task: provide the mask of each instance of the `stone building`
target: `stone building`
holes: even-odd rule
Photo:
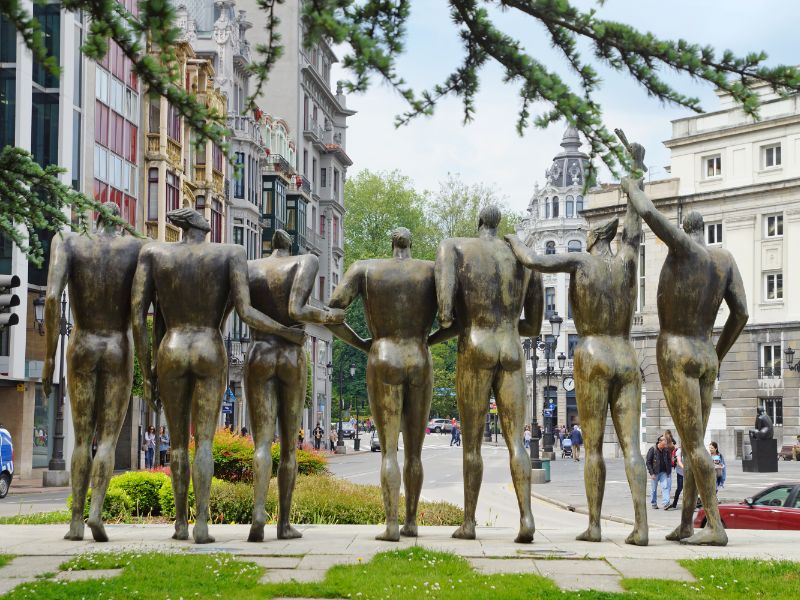
[[[760,122],[746,116],[730,97],[721,93],[719,110],[672,121],[672,137],[664,143],[671,151],[670,178],[646,184],[646,191],[658,208],[678,225],[689,211],[696,210],[704,216],[706,243],[728,249],[736,259],[746,289],[749,323],[723,363],[715,387],[707,438],[717,440],[726,456],[741,458],[749,427],[753,426],[757,407],[764,407],[775,424],[775,438],[787,444],[800,434],[800,373],[785,367],[786,350],[800,348],[800,279],[790,267],[794,250],[800,250],[800,96],[779,97],[765,87],[757,89],[763,103]],[[659,329],[656,307],[656,294],[660,270],[666,256],[666,247],[645,225],[639,279],[639,305],[632,332],[646,381],[646,440],[651,444],[662,430],[675,428],[665,404],[656,366],[655,343]],[[625,211],[625,199],[615,184],[593,191],[589,198],[591,208],[583,213],[591,225]],[[713,333],[716,339],[729,313],[723,302]]]

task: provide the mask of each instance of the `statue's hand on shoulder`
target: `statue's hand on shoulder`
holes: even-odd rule
[[[42,371],[42,385],[44,394],[49,397],[51,393],[54,373],[54,363],[53,358],[49,357],[45,359]]]

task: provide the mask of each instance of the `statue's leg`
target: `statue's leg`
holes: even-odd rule
[[[272,474],[272,460],[271,449],[275,428],[277,405],[277,380],[270,378],[272,370],[261,363],[258,349],[255,347],[244,370],[244,384],[251,427],[254,443],[254,505],[251,528],[248,541],[259,542],[264,540],[264,528],[267,516],[265,506],[268,488]]]
[[[190,480],[189,455],[188,448],[190,433],[191,399],[191,390],[188,376],[169,368],[164,349],[160,349],[158,367],[160,396],[163,400],[163,408],[170,433],[170,467],[175,509],[175,531],[172,537],[178,540],[187,540],[189,536],[188,527],[188,496]]]
[[[403,385],[385,383],[384,379],[393,374],[383,372],[385,368],[383,365],[376,366],[368,361],[367,370],[367,386],[371,409],[375,419],[381,447],[381,489],[386,516],[386,527],[384,532],[375,537],[379,540],[399,541],[400,537],[398,518],[400,481],[401,477],[397,457],[401,411],[403,403]]]
[[[611,402],[611,415],[624,458],[625,470],[633,500],[635,521],[634,529],[626,539],[626,543],[643,546],[648,545],[647,498],[647,473],[644,461],[639,450],[641,414],[641,382],[638,372],[638,364],[635,364],[636,374],[633,380],[621,386],[616,397]]]
[[[278,474],[279,504],[277,534],[278,539],[289,539],[302,537],[301,533],[291,526],[290,519],[292,497],[297,477],[297,445],[294,441],[301,423],[306,391],[307,371],[305,351],[300,346],[294,346],[285,352],[294,354],[291,360],[281,361],[282,369],[277,375],[280,382],[278,386],[278,411],[281,436],[279,469]]]
[[[423,482],[423,467],[421,457],[425,436],[426,424],[429,416],[432,397],[432,365],[429,363],[409,375],[402,410],[404,450],[404,463],[403,480],[405,491],[406,512],[404,525],[401,530],[401,535],[413,537],[417,536],[417,510]]]
[[[102,507],[108,484],[113,473],[117,440],[125,418],[130,398],[133,376],[133,367],[132,344],[128,343],[128,348],[109,349],[106,354],[102,371],[98,373],[96,403],[97,423],[96,427],[97,451],[94,458],[92,478],[92,500],[88,524],[96,541],[109,541],[102,522]]]
[[[71,474],[72,502],[70,528],[64,538],[70,540],[82,540],[84,536],[84,511],[92,466],[91,450],[96,418],[95,388],[97,376],[94,370],[78,370],[80,361],[70,353],[68,362],[69,376],[67,380],[72,416],[75,443],[71,459]]]
[[[214,467],[212,451],[213,438],[225,390],[225,363],[222,359],[218,373],[211,373],[206,377],[195,376],[192,397],[192,413],[195,432],[195,455],[192,467],[192,477],[196,502],[196,515],[192,535],[195,543],[211,543],[215,541],[208,531],[210,486]]]
[[[469,358],[474,351],[466,347],[457,357],[456,386],[458,406],[461,419],[461,428],[463,447],[464,509],[464,522],[453,534],[454,538],[475,539],[476,520],[475,515],[482,480],[483,464],[481,453],[481,446],[488,406],[488,401],[493,379],[493,370],[471,366]]]
[[[524,371],[520,369],[509,371],[499,368],[495,382],[495,395],[504,438],[509,451],[510,469],[520,514],[520,528],[515,543],[532,543],[535,527],[531,504],[531,467],[530,458],[524,447],[523,436],[525,421],[526,390],[525,386]]]

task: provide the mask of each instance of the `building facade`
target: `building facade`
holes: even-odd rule
[[[748,324],[722,364],[717,382],[706,438],[718,441],[724,454],[739,458],[747,451],[748,429],[753,427],[757,407],[764,407],[775,425],[775,435],[779,444],[791,442],[800,432],[800,373],[787,369],[784,360],[786,350],[800,348],[800,278],[790,269],[793,251],[800,249],[800,96],[781,98],[765,88],[758,88],[763,103],[760,122],[751,120],[723,93],[718,111],[672,121],[673,135],[665,144],[671,151],[670,179],[652,182],[645,189],[658,208],[678,225],[689,211],[698,211],[704,216],[706,243],[727,249],[734,256],[744,281],[749,317]],[[632,333],[646,381],[646,440],[652,443],[661,431],[675,426],[665,404],[656,366],[655,343],[659,329],[656,307],[657,282],[668,248],[644,226],[639,306]],[[616,186],[607,186],[590,194],[591,209],[584,212],[591,225],[625,210],[625,199]],[[730,311],[723,302],[715,324],[713,337],[717,338]]]

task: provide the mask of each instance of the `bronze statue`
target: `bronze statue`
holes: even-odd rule
[[[265,501],[272,470],[271,448],[277,415],[280,428],[280,459],[278,475],[279,501],[277,536],[280,540],[303,536],[289,522],[292,496],[297,472],[296,445],[293,441],[300,426],[306,393],[307,375],[306,349],[300,344],[275,334],[273,329],[264,332],[252,329],[252,344],[245,362],[244,381],[255,446],[254,463],[254,509],[249,541],[263,541],[266,518]],[[344,321],[344,311],[320,309],[307,304],[315,283],[319,266],[317,257],[310,254],[291,257],[291,237],[283,230],[277,230],[273,236],[271,256],[248,262],[250,296],[254,307],[286,327],[301,327],[303,322],[330,324]]]
[[[543,311],[542,276],[523,267],[506,244],[496,236],[501,214],[497,207],[489,206],[480,211],[477,238],[452,238],[442,241],[434,264],[440,324],[446,328],[458,321],[459,337],[456,376],[456,388],[464,448],[463,465],[465,503],[464,522],[454,533],[453,538],[475,539],[475,513],[482,477],[481,441],[490,395],[494,391],[505,440],[509,450],[511,473],[520,512],[520,528],[515,542],[531,543],[535,529],[531,506],[531,464],[523,444],[523,430],[525,423],[526,386],[520,335],[535,337],[539,333]],[[519,320],[524,304],[525,320]]]
[[[641,218],[629,205],[622,236],[622,243],[616,256],[612,253],[610,245],[618,230],[618,218],[590,231],[587,247],[588,253],[584,252],[537,256],[514,235],[505,236],[516,256],[525,266],[545,272],[565,272],[570,274],[569,294],[575,326],[580,337],[574,355],[574,371],[577,393],[578,408],[586,455],[584,477],[589,513],[589,528],[575,539],[596,542],[601,541],[601,510],[607,469],[602,454],[603,434],[609,409],[625,460],[625,468],[634,503],[635,526],[625,543],[647,546],[648,538],[646,503],[646,469],[639,450],[641,407],[641,379],[637,355],[629,339],[636,298],[637,263],[641,233]]]
[[[171,468],[176,512],[175,539],[188,539],[187,497],[189,478],[188,452],[190,415],[194,429],[196,449],[192,471],[196,504],[196,520],[192,534],[196,543],[209,543],[215,540],[208,532],[208,503],[213,470],[212,441],[226,386],[227,357],[220,329],[230,297],[241,319],[251,327],[267,332],[271,331],[294,344],[302,344],[304,337],[303,329],[284,327],[251,306],[245,250],[239,245],[206,243],[209,223],[196,211],[186,208],[168,212],[168,220],[183,230],[181,243],[149,243],[141,252],[134,282],[132,302],[134,338],[144,381],[145,399],[152,400],[155,373],[171,435]],[[166,329],[163,338],[154,343],[155,371],[151,366],[146,320],[151,305],[155,300]]]
[[[708,248],[705,243],[703,217],[693,210],[684,217],[682,230],[659,212],[633,179],[625,178],[620,182],[630,201],[650,228],[668,247],[669,251],[660,275],[657,297],[658,314],[661,328],[656,347],[659,374],[666,401],[682,442],[682,451],[685,463],[684,498],[680,525],[666,537],[686,544],[727,545],[727,536],[720,520],[712,459],[704,447],[703,440],[711,409],[714,385],[719,366],[746,324],[748,317],[745,292],[740,274],[732,255],[723,248]],[[723,298],[728,306],[730,313],[715,347],[712,341],[712,331],[717,313]],[[698,490],[707,516],[707,526],[701,531],[693,535],[692,519]]]
[[[71,463],[72,509],[70,528],[64,539],[82,540],[84,533],[83,517],[87,491],[91,476],[92,496],[88,524],[96,541],[109,541],[102,520],[102,507],[114,465],[116,443],[127,411],[133,380],[133,344],[130,319],[131,291],[142,241],[133,237],[119,235],[116,226],[101,216],[98,220],[98,231],[89,237],[68,233],[52,245],[45,305],[46,353],[42,376],[43,391],[48,397],[51,391],[60,320],[59,300],[67,283],[74,322],[67,353],[68,384],[75,440]],[[114,202],[103,204],[117,217],[120,211]],[[92,441],[96,434],[97,453],[92,459]]]
[[[762,406],[757,409],[757,415],[755,423],[755,429],[749,429],[749,436],[751,440],[768,440],[773,439],[774,434],[772,421]]]
[[[381,487],[386,516],[386,530],[375,539],[398,542],[400,535],[417,536],[417,508],[423,481],[421,454],[432,397],[433,371],[429,345],[452,337],[456,334],[442,329],[429,336],[436,314],[436,293],[433,262],[411,258],[411,232],[401,227],[392,232],[393,258],[358,261],[350,267],[331,299],[330,307],[346,308],[361,295],[367,323],[373,338],[364,341],[347,325],[329,327],[333,333],[347,343],[368,354],[366,379],[370,406],[379,437],[382,457],[381,468]],[[400,481],[397,453],[400,430],[403,432],[405,459],[403,475],[406,505],[405,525],[399,529],[398,516]]]

